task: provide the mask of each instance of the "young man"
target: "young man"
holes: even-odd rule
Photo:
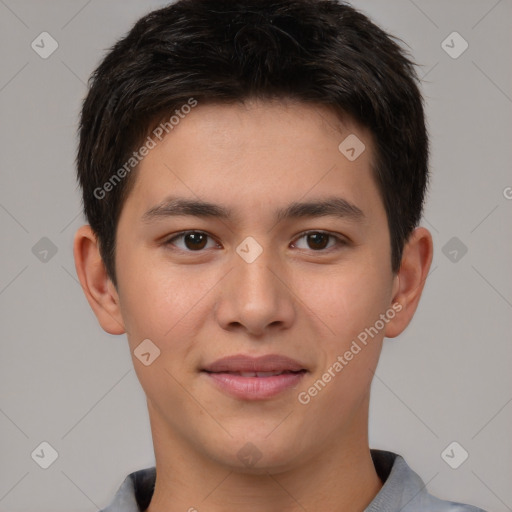
[[[146,395],[157,466],[129,474],[106,512],[246,511],[478,511],[475,507],[435,499],[398,454],[368,448],[369,391],[384,337],[396,337],[406,328],[416,310],[432,258],[432,236],[419,225],[428,177],[428,144],[422,101],[412,63],[392,38],[351,7],[331,0],[183,0],[143,17],[110,51],[94,74],[82,111],[77,165],[88,224],[77,231],[74,250],[77,272],[89,302],[105,332],[127,335],[135,369]]]

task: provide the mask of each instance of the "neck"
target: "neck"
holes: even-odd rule
[[[256,472],[221,464],[189,446],[182,438],[170,432],[156,411],[148,403],[156,458],[156,480],[154,493],[147,512],[302,512],[306,510],[355,511],[364,511],[382,487],[382,483],[375,470],[368,445],[367,430],[367,408],[364,416],[351,425],[350,430],[357,435],[340,434],[334,442],[327,441],[319,449],[315,455],[285,468],[263,468]]]

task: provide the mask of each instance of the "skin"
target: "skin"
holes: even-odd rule
[[[117,290],[108,278],[91,228],[85,225],[76,232],[74,250],[77,273],[88,300],[105,332],[127,335],[136,373],[146,394],[156,458],[157,480],[149,512],[200,511],[363,511],[383,486],[372,463],[368,443],[368,412],[371,381],[379,359],[383,338],[398,336],[409,323],[417,307],[432,258],[432,237],[425,228],[416,228],[406,245],[399,273],[392,273],[389,232],[384,207],[371,172],[373,144],[371,133],[347,118],[341,120],[328,108],[291,102],[250,101],[242,105],[198,105],[140,164],[134,186],[122,210],[117,232]],[[265,400],[249,401],[234,398],[219,391],[199,369],[221,357],[240,353],[256,356],[277,352],[300,361],[308,371],[297,388]],[[361,333],[398,302],[402,310],[307,404],[300,403],[296,396],[313,385]],[[142,215],[170,195],[204,200],[233,209],[234,219],[187,217],[160,217],[144,223]],[[345,199],[363,211],[365,217],[358,220],[331,216],[285,219],[276,223],[274,211],[296,201],[321,200],[334,195]],[[132,354],[144,338],[152,340],[162,353],[147,367]],[[352,163],[337,148],[349,134],[355,134],[367,147]],[[250,264],[237,254],[236,247],[250,235],[264,251]],[[236,454],[250,441],[262,456],[252,467],[245,464]],[[165,243],[184,230],[197,230],[209,235],[200,249],[184,237]],[[326,231],[347,242],[338,246],[334,237],[307,238],[303,231]]]

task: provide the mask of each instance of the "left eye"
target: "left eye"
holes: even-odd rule
[[[316,251],[325,249],[337,245],[344,245],[345,243],[342,239],[334,235],[328,233],[316,231],[312,231],[310,232],[304,233],[300,236],[298,240],[305,239],[307,244],[310,247],[298,247],[297,243],[293,244],[300,249],[312,249]],[[333,242],[330,246],[327,246],[330,238]]]
[[[188,231],[177,234],[165,242],[165,245],[172,245],[182,250],[190,252],[195,252],[214,247],[218,245],[207,233],[196,231]],[[347,243],[341,238],[329,233],[318,231],[311,231],[301,234],[297,240],[305,239],[308,247],[302,247],[296,242],[292,245],[300,249],[311,249],[315,251],[325,250],[337,245],[343,246]],[[212,240],[208,246],[208,239]],[[177,243],[177,241],[181,241],[181,245]]]

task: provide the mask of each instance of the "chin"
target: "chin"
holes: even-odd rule
[[[218,439],[213,441],[213,450],[217,453],[210,453],[210,456],[236,473],[258,474],[275,474],[283,472],[294,467],[300,454],[299,450],[303,447],[303,440],[293,442],[294,436],[284,431],[277,435],[277,430],[273,431],[279,423],[273,422],[272,427],[263,429],[259,433],[249,428],[229,439],[223,448],[219,451]]]

